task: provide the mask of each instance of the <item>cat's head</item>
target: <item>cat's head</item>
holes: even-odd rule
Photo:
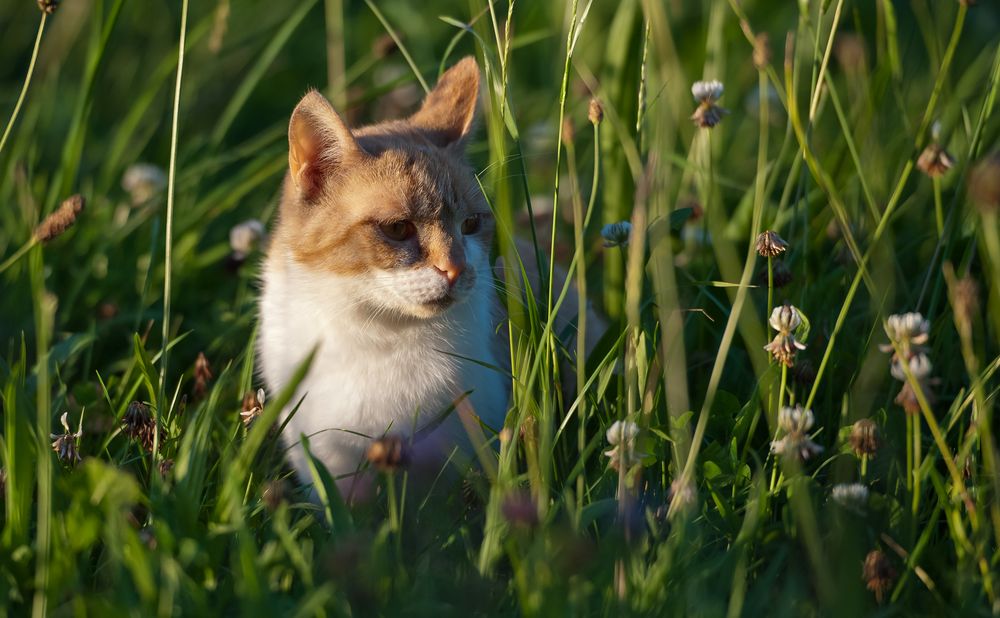
[[[409,318],[431,318],[470,296],[478,278],[489,277],[488,254],[492,233],[492,217],[472,170],[464,162],[464,146],[473,124],[479,87],[479,72],[474,60],[468,56],[443,74],[418,111],[408,118],[351,130],[324,97],[316,91],[309,92],[294,109],[289,126],[289,168],[282,200],[278,238],[294,261],[316,273],[327,273],[347,282],[353,302],[376,313]]]

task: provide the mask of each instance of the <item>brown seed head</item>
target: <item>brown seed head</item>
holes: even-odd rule
[[[771,58],[771,52],[769,40],[769,36],[765,33],[761,33],[755,36],[753,51],[753,62],[755,67],[759,70],[763,70],[769,65]]]
[[[957,280],[951,290],[952,304],[956,325],[961,335],[966,338],[971,337],[974,322],[979,311],[979,292],[977,283],[970,275]]]
[[[138,442],[142,448],[148,452],[152,451],[155,440],[156,423],[150,412],[149,405],[139,401],[133,401],[129,405],[121,420],[122,430],[128,437]]]
[[[168,477],[174,466],[174,460],[168,458],[160,461],[158,468],[160,474],[162,478]]]
[[[263,412],[265,400],[265,394],[263,389],[258,389],[255,391],[251,390],[246,393],[243,399],[240,415],[245,427],[249,428],[251,425]]]
[[[410,458],[409,446],[402,437],[394,435],[388,435],[373,441],[369,446],[366,454],[368,462],[382,472],[393,472],[401,468],[408,466]]]
[[[853,450],[858,457],[866,455],[871,458],[875,456],[880,446],[880,440],[877,422],[871,419],[867,418],[858,420],[853,424],[850,435],[849,441]]]
[[[207,391],[209,381],[214,377],[209,363],[203,352],[199,352],[194,365],[194,376],[193,397],[196,401],[202,399]]]
[[[59,4],[59,0],[37,0],[37,4],[40,10],[44,13],[49,14],[53,14],[58,8]]]
[[[262,493],[262,499],[268,510],[272,512],[276,510],[282,503],[286,501],[289,490],[288,484],[283,480],[278,479],[270,481],[266,484]]]
[[[937,143],[932,143],[927,146],[921,154],[917,161],[917,166],[923,173],[932,178],[938,178],[942,176],[954,166],[955,162],[954,158]]]
[[[588,112],[588,118],[592,124],[598,125],[603,121],[604,113],[603,107],[596,97],[590,100]]]
[[[897,573],[886,555],[881,550],[873,550],[866,557],[863,564],[863,578],[868,589],[874,593],[878,603],[882,604],[885,594],[891,587],[895,581]]]
[[[396,42],[389,34],[383,34],[375,40],[372,46],[372,54],[378,59],[383,59],[395,53],[398,49]]]
[[[990,212],[997,212],[1000,208],[1000,151],[996,151],[978,163],[969,174],[968,183],[969,194],[973,201],[983,213]]]
[[[786,251],[788,247],[788,243],[775,232],[771,230],[766,230],[757,236],[755,247],[759,255],[763,257],[774,257]]]
[[[63,201],[59,208],[54,211],[37,226],[33,234],[34,239],[39,242],[48,242],[62,234],[75,223],[78,215],[85,208],[85,199],[78,194],[70,197]]]

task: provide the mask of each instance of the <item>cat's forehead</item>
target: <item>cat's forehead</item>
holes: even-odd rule
[[[380,191],[387,207],[405,211],[406,216],[415,219],[435,219],[444,214],[459,212],[464,209],[462,195],[465,191],[464,187],[469,181],[463,176],[469,173],[436,148],[406,145],[390,147],[377,151],[369,163],[368,178]]]

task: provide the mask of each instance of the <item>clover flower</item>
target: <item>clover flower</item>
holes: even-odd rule
[[[632,228],[631,222],[625,221],[615,222],[602,226],[601,235],[604,240],[604,246],[605,248],[627,245],[630,239]]]
[[[637,454],[635,449],[639,428],[635,422],[618,420],[613,423],[606,433],[607,442],[613,447],[603,454],[610,458],[609,466],[618,471],[623,465],[626,470],[637,460]]]
[[[893,377],[904,383],[894,401],[909,414],[917,414],[920,410],[919,399],[913,385],[908,380],[903,364],[904,362],[928,401],[933,402],[933,394],[931,390],[931,374],[933,367],[924,347],[929,338],[929,322],[919,313],[912,313],[889,315],[885,325],[885,331],[891,343],[880,345],[880,350],[892,353],[890,372]]]
[[[382,472],[391,472],[409,465],[411,456],[409,444],[399,435],[387,435],[373,441],[369,446],[366,455],[368,462]]]
[[[771,230],[766,230],[757,237],[755,245],[756,250],[761,257],[774,257],[786,251],[788,247],[788,243],[775,232]]]
[[[814,424],[814,416],[811,410],[802,408],[799,404],[793,407],[784,406],[780,409],[778,417],[778,425],[785,435],[779,440],[771,441],[771,449],[773,453],[796,458],[803,461],[822,452],[823,447],[814,443],[807,434]]]
[[[141,205],[158,193],[167,185],[167,177],[162,169],[154,165],[146,163],[136,163],[129,166],[126,170],[121,181],[122,187],[129,195],[133,205]]]
[[[793,367],[796,354],[800,350],[806,349],[806,345],[796,340],[794,332],[802,322],[799,312],[795,307],[789,304],[775,307],[769,319],[769,323],[778,333],[772,341],[764,347],[773,357],[777,361],[788,367]]]
[[[142,448],[148,451],[152,451],[155,442],[156,426],[156,421],[151,415],[149,406],[139,401],[133,401],[128,406],[121,420],[122,430],[128,437],[138,442]]]
[[[875,594],[877,603],[882,604],[885,594],[892,586],[898,574],[886,555],[881,551],[876,549],[870,552],[866,557],[863,564],[863,575],[867,588]]]
[[[717,80],[710,81],[699,81],[693,84],[691,91],[698,105],[691,118],[695,125],[702,128],[711,128],[717,125],[728,111],[716,104],[723,94],[724,90],[723,84]]]
[[[686,479],[683,475],[676,478],[670,485],[670,513],[675,513],[679,511],[686,511],[691,509],[695,505],[697,497],[697,492],[693,483]]]
[[[880,440],[877,423],[871,419],[866,418],[856,421],[852,426],[849,438],[849,441],[853,450],[858,457],[866,456],[870,457],[874,457],[880,446]]]
[[[939,144],[934,142],[927,145],[919,157],[916,164],[919,170],[931,178],[939,178],[949,171],[955,165],[955,159]]]
[[[244,397],[240,414],[242,421],[247,428],[263,413],[264,405],[266,397],[263,389],[259,388],[256,392],[252,391],[248,391]]]
[[[262,241],[266,239],[266,234],[264,226],[259,220],[254,219],[250,219],[239,224],[231,228],[229,235],[230,247],[232,251],[233,258],[240,261],[245,260]]]
[[[64,433],[60,434],[50,434],[50,439],[53,439],[52,447],[60,460],[74,464],[81,460],[78,450],[78,446],[77,442],[83,435],[82,428],[78,427],[77,433],[72,432],[68,424],[68,412],[64,412],[60,417],[60,421],[64,429]]]
[[[832,499],[839,504],[844,507],[859,513],[862,513],[867,505],[869,494],[869,490],[865,485],[858,483],[852,483],[848,484],[838,484],[834,486],[831,492]]]

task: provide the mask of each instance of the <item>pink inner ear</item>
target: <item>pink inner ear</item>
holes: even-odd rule
[[[323,159],[325,146],[316,131],[316,127],[312,126],[315,120],[305,114],[294,123],[293,132],[293,138],[290,149],[290,165],[294,180],[304,199],[309,200],[315,197],[320,192],[324,175],[329,171],[328,166]]]

